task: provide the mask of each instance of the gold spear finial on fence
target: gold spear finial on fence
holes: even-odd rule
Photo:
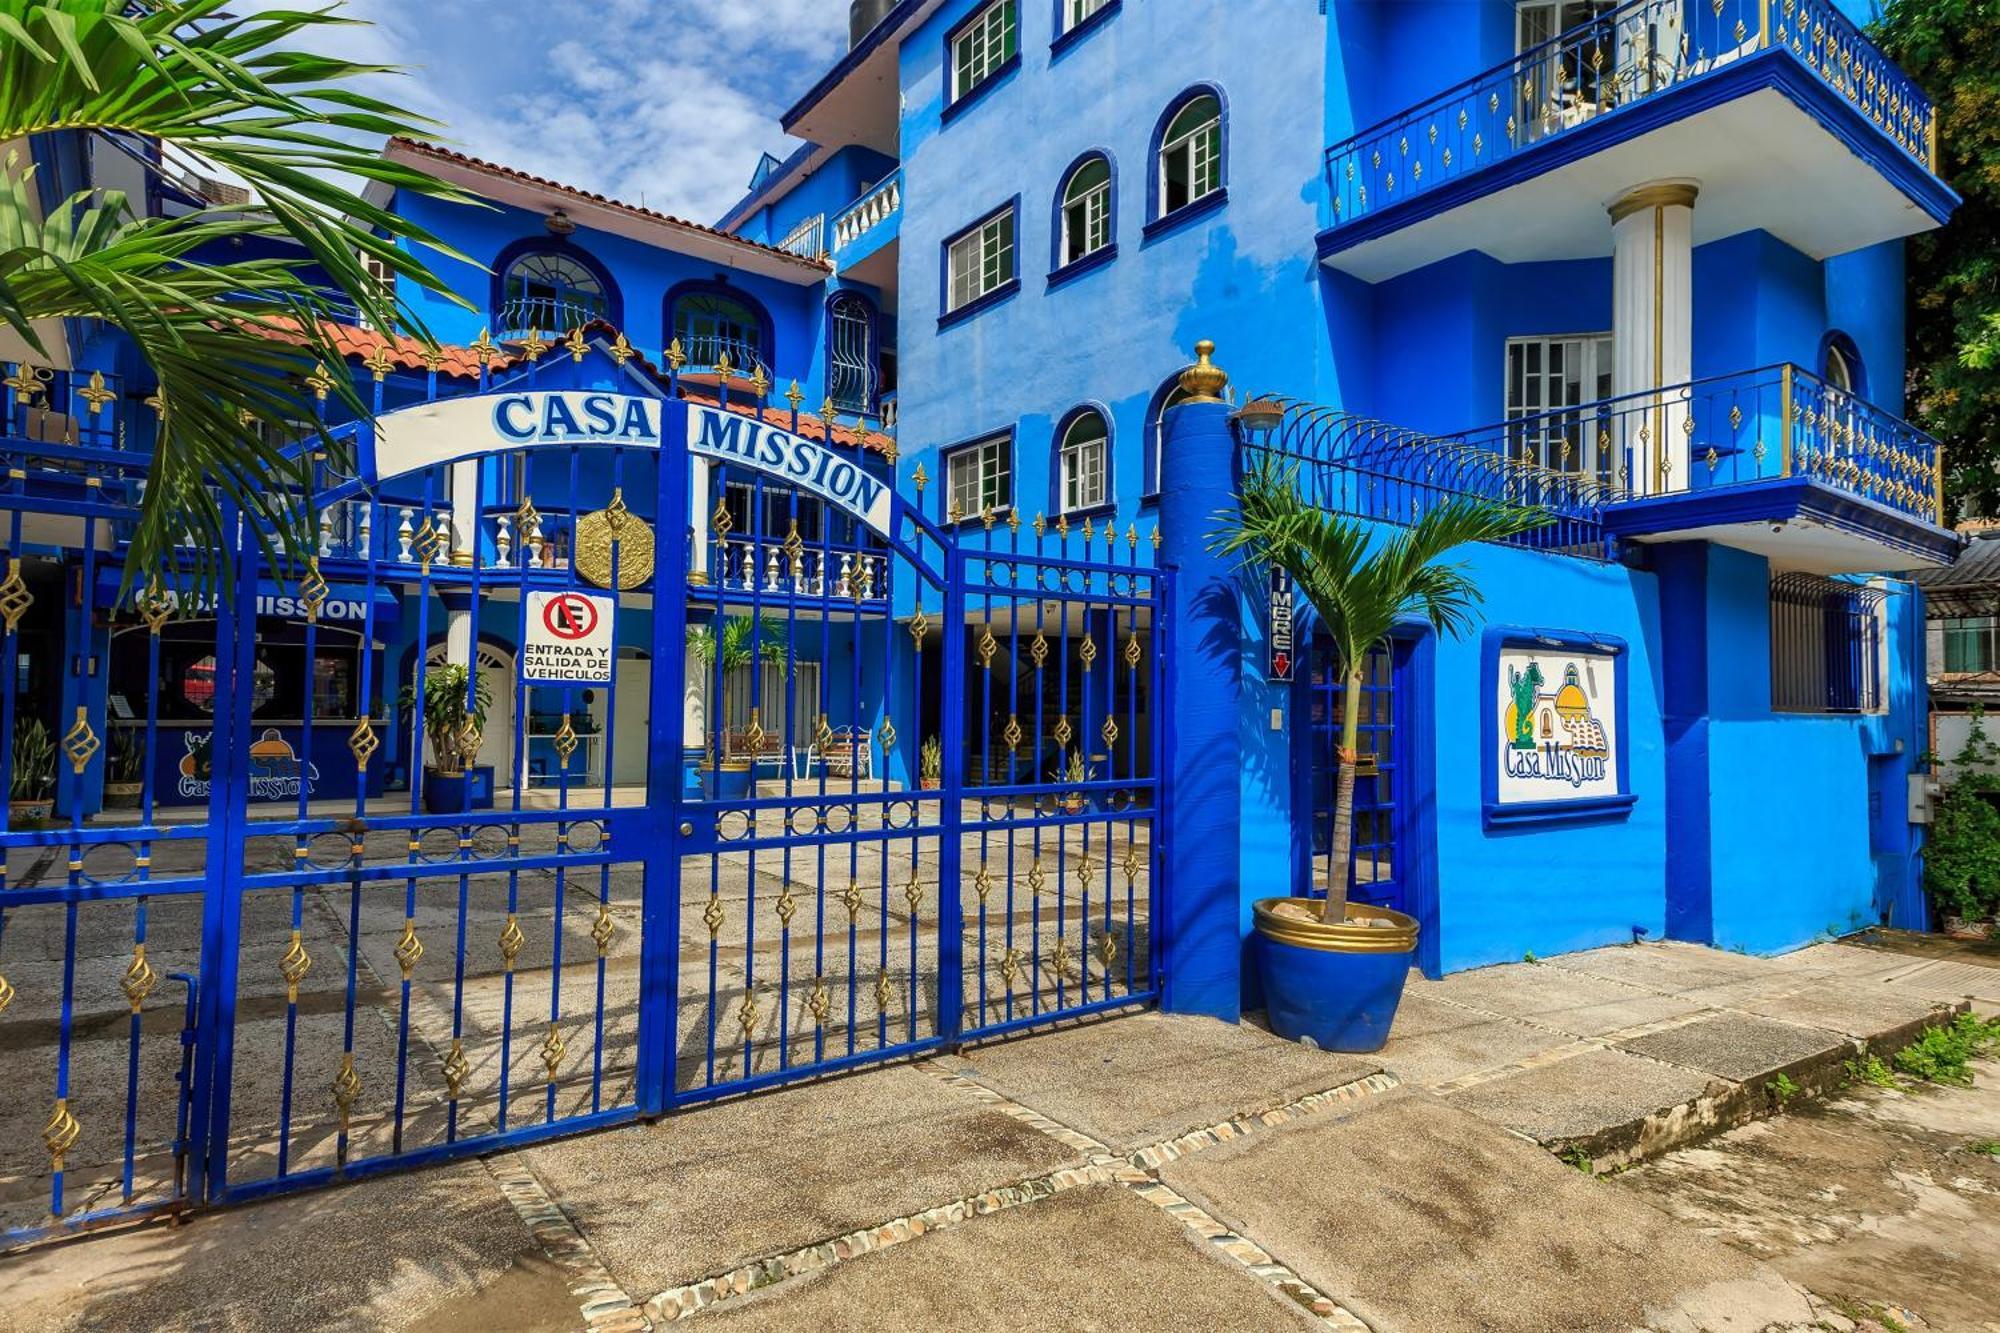
[[[1229,382],[1226,372],[1214,364],[1212,358],[1216,347],[1213,341],[1204,339],[1196,343],[1196,363],[1183,370],[1179,377],[1179,388],[1188,395],[1183,402],[1210,403],[1224,402],[1223,393]]]

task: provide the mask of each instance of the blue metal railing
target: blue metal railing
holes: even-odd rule
[[[1267,440],[1252,438],[1244,447],[1245,463],[1271,461],[1296,471],[1296,484],[1304,497],[1330,512],[1406,525],[1441,505],[1467,496],[1543,508],[1551,515],[1546,525],[1508,539],[1508,544],[1595,559],[1610,559],[1615,551],[1601,524],[1605,490],[1590,478],[1535,465],[1465,439],[1427,435],[1335,409],[1275,399],[1284,410],[1280,423]]]
[[[1874,405],[1793,365],[1780,364],[1512,419],[1455,436],[1456,442],[1482,453],[1575,476],[1593,486],[1604,503],[1802,476],[1929,523],[1941,523],[1941,449],[1936,439]]]
[[[1930,98],[1827,0],[1630,0],[1326,150],[1325,169],[1336,226],[1512,158],[1543,143],[1768,50],[1785,50],[1872,121],[1910,157],[1935,172],[1935,118]]]
[[[525,340],[532,332],[544,338],[558,338],[577,328],[606,317],[603,309],[585,303],[549,298],[526,297],[509,301],[493,314],[493,337],[503,341]]]

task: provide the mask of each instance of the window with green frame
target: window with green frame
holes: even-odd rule
[[[1943,671],[1953,674],[1987,672],[1996,670],[1996,637],[2000,637],[2000,616],[1984,616],[1945,618],[1942,623],[1944,660]]]
[[[951,40],[951,101],[956,102],[981,85],[1018,53],[1017,0],[995,0],[955,33]]]

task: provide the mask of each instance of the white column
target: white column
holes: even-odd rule
[[[712,668],[706,667],[693,647],[685,649],[685,674],[682,735],[684,746],[700,746],[706,741],[707,733],[704,700],[705,685],[709,680]]]
[[[709,553],[708,548],[710,517],[710,464],[706,459],[690,458],[692,551],[690,556],[689,579],[690,584],[706,584],[709,580]]]
[[[1697,189],[1689,182],[1647,184],[1625,193],[1609,207],[1613,233],[1613,392],[1620,397],[1687,383],[1691,379],[1692,215]],[[1687,486],[1686,410],[1675,395],[1662,395],[1645,414],[1634,410],[1621,416],[1612,447],[1625,449],[1631,469],[1624,483],[1635,495],[1679,491]]]
[[[477,463],[462,462],[452,465],[450,472],[450,500],[453,564],[469,564],[476,558],[479,502]],[[446,659],[448,663],[473,666],[473,617],[475,608],[448,610]]]

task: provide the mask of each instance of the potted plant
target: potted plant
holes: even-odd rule
[[[1452,499],[1404,527],[1390,529],[1330,514],[1302,496],[1296,467],[1266,460],[1243,477],[1235,510],[1221,512],[1211,548],[1259,567],[1278,566],[1289,573],[1331,648],[1331,666],[1343,684],[1328,892],[1323,902],[1304,897],[1268,898],[1255,903],[1256,953],[1273,1031],[1336,1051],[1369,1052],[1385,1045],[1417,944],[1418,922],[1401,912],[1348,902],[1360,705],[1366,658],[1404,618],[1421,618],[1442,635],[1456,636],[1468,628],[1481,595],[1463,565],[1439,563],[1445,553],[1470,542],[1500,540],[1547,523],[1544,511],[1474,498]]]
[[[113,730],[107,756],[103,801],[106,809],[137,809],[141,804],[144,790],[145,750],[143,734],[135,727],[124,727]]]
[[[423,808],[432,813],[449,813],[467,809],[467,768],[477,757],[491,699],[487,682],[465,664],[443,663],[429,667],[422,680],[424,731],[430,757],[423,770]],[[404,687],[399,705],[406,714],[415,707],[415,688]]]
[[[10,792],[10,827],[31,827],[46,821],[51,815],[57,756],[55,744],[46,726],[38,718],[19,716],[13,729]]]
[[[724,678],[738,671],[750,669],[755,661],[782,667],[785,662],[785,649],[767,625],[760,636],[752,617],[736,616],[723,621],[719,637],[713,624],[687,627],[687,642],[708,679],[719,658]],[[704,757],[703,768],[712,774],[710,785],[714,799],[735,800],[749,796],[757,754],[735,755],[732,749],[733,725],[740,720],[728,717],[725,686],[719,758],[711,752]],[[739,719],[747,726],[749,718]]]
[[[920,751],[920,769],[919,786],[923,791],[936,790],[941,787],[943,750],[941,740],[934,735],[925,740]]]
[[[1068,782],[1079,786],[1089,780],[1089,772],[1080,749],[1072,749],[1065,771],[1065,777]],[[1085,809],[1086,797],[1080,789],[1073,789],[1064,796],[1064,807],[1066,812],[1073,815],[1081,813]]]

